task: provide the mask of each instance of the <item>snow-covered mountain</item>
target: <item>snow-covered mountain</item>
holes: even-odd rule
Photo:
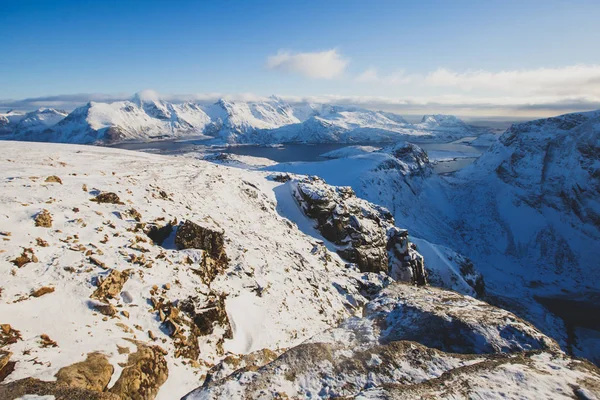
[[[477,295],[477,270],[451,249],[411,243],[409,232],[396,226],[392,213],[357,196],[350,187],[333,187],[318,178],[226,167],[189,157],[170,157],[100,147],[9,142],[2,143],[6,156],[0,159],[0,237],[0,398],[113,399],[172,399],[187,395],[187,399],[226,398],[328,398],[346,396],[415,398],[452,388],[452,398],[533,396],[594,398],[600,386],[600,370],[586,361],[569,358],[551,338],[513,314],[471,297]],[[426,179],[430,173],[425,152],[412,145],[397,145],[378,153],[383,167]],[[425,259],[415,248],[424,248]],[[428,281],[443,288],[427,286]]]
[[[587,322],[587,313],[596,313],[600,308],[597,294],[600,290],[600,218],[600,111],[570,114],[513,125],[497,142],[474,163],[451,176],[441,176],[432,173],[430,164],[413,149],[389,148],[322,162],[279,164],[267,169],[320,176],[333,184],[351,186],[359,196],[388,208],[399,223],[409,229],[420,252],[431,260],[434,255],[444,254],[444,248],[458,250],[483,274],[489,299],[515,311],[538,326],[576,354],[600,361],[600,327],[596,322]],[[402,153],[422,162],[402,162]],[[573,308],[581,308],[581,315],[570,312]]]
[[[0,114],[0,134],[13,134],[24,138],[29,137],[34,137],[42,131],[56,124],[66,117],[68,113],[64,111],[51,108],[42,108],[28,113],[11,112],[4,114]]]
[[[148,140],[184,136],[202,136],[226,143],[245,143],[268,144],[290,142],[317,143],[326,142],[393,142],[402,138],[415,137],[422,139],[449,139],[472,135],[478,130],[451,116],[426,116],[420,124],[409,124],[401,116],[388,112],[374,111],[353,107],[305,103],[292,105],[275,96],[263,101],[248,102],[221,100],[213,104],[179,103],[170,103],[143,92],[129,100],[110,103],[92,102],[76,109],[68,115],[51,109],[39,110],[28,116],[26,125],[18,126],[16,116],[11,117],[14,122],[8,122],[8,116],[0,116],[0,127],[8,139],[21,140],[74,143],[112,143],[131,140]]]

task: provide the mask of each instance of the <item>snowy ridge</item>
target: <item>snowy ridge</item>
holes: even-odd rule
[[[387,112],[367,110],[355,107],[305,103],[292,105],[277,97],[273,96],[266,100],[250,102],[220,100],[213,104],[171,103],[161,100],[157,95],[150,92],[140,92],[128,101],[119,101],[111,103],[91,102],[76,109],[68,115],[63,112],[47,109],[28,114],[25,118],[28,122],[22,126],[17,125],[23,115],[0,115],[0,129],[12,140],[19,140],[76,143],[112,143],[133,140],[148,140],[184,136],[203,136],[227,143],[264,144],[293,142],[310,143],[335,142],[347,143],[356,142],[394,142],[402,138],[417,137],[422,139],[457,138],[479,132],[476,128],[467,125],[455,117],[441,115],[425,116],[420,124],[409,124],[401,116]]]

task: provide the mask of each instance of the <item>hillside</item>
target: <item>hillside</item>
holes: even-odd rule
[[[387,210],[356,197],[350,188],[329,186],[320,179],[230,168],[190,158],[161,156],[95,147],[4,142],[5,156],[0,160],[2,217],[0,320],[0,398],[15,399],[27,394],[52,395],[57,399],[126,399],[135,393],[145,399],[173,399],[201,387],[187,398],[221,398],[244,392],[265,388],[267,397],[277,397],[273,389],[292,396],[317,392],[319,397],[355,395],[364,390],[393,390],[391,385],[422,384],[448,376],[479,376],[478,381],[491,384],[480,376],[488,369],[500,375],[507,364],[525,379],[519,381],[506,377],[502,384],[514,392],[534,378],[555,395],[574,393],[598,393],[600,372],[589,363],[569,359],[554,342],[531,325],[508,312],[456,292],[424,286],[428,281],[475,295],[474,270],[423,259]],[[407,169],[417,171],[424,161],[416,150],[395,149]],[[391,356],[397,361],[368,376],[365,367]],[[350,359],[364,360],[364,366],[356,368],[348,364]],[[327,376],[340,377],[332,387]],[[283,382],[279,371],[290,371]],[[320,361],[332,357],[332,367]],[[439,276],[454,277],[445,283]],[[404,368],[418,361],[420,366]]]

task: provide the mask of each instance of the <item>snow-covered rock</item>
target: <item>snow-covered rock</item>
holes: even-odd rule
[[[470,390],[476,390],[484,397],[495,392],[494,384],[501,385],[504,392],[512,394],[507,398],[518,398],[526,393],[533,398],[539,385],[543,385],[549,396],[570,398],[569,393],[578,392],[593,394],[598,392],[600,380],[599,370],[587,362],[572,360],[559,350],[557,344],[529,324],[510,313],[469,297],[439,289],[415,287],[392,283],[364,308],[363,317],[351,317],[335,328],[325,331],[290,349],[272,361],[262,358],[262,363],[241,369],[224,378],[209,380],[201,387],[187,395],[184,399],[247,398],[330,398],[359,396],[363,392],[373,398],[389,398],[377,395],[387,391],[416,393],[438,387],[437,382],[459,377],[461,381],[481,381],[486,390],[466,385],[457,388],[447,387],[458,398],[467,398]],[[522,382],[537,382],[535,389],[525,386]],[[486,373],[496,377],[491,383],[486,378]],[[562,376],[566,381],[556,387]],[[512,373],[502,373],[507,366]]]

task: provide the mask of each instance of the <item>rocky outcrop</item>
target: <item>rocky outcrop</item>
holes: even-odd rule
[[[130,354],[128,358],[127,364],[123,369],[119,378],[109,392],[118,395],[121,399],[142,400],[151,400],[155,398],[159,389],[168,377],[168,368],[166,360],[164,356],[165,351],[158,346],[148,346],[136,341],[137,348],[137,352]]]
[[[295,196],[305,214],[317,221],[317,228],[325,238],[338,246],[337,252],[342,258],[357,265],[362,272],[384,272],[389,274],[395,279],[422,285],[427,283],[423,259],[409,243],[407,231],[396,228],[391,213],[384,208],[357,198],[351,188],[328,186],[321,178],[311,177],[295,183]]]
[[[192,319],[202,335],[212,334],[217,326],[224,330],[223,337],[229,339],[233,338],[232,331],[225,307],[225,295],[213,295],[201,303],[197,297],[190,297],[179,302],[179,308]]]
[[[484,371],[501,375],[503,366],[513,365],[515,369],[510,373],[530,382],[538,380],[547,384],[564,379],[563,373],[571,371],[567,382],[589,390],[599,387],[600,377],[589,363],[573,360],[560,351],[556,343],[529,324],[510,313],[469,297],[445,290],[395,283],[385,289],[364,308],[363,316],[349,318],[336,328],[328,330],[288,350],[272,361],[258,368],[251,365],[237,370],[225,378],[207,379],[204,385],[186,396],[186,400],[229,397],[234,398],[253,398],[263,396],[270,398],[327,398],[352,397],[372,388],[371,398],[388,398],[376,395],[392,387],[396,390],[408,390],[417,386],[436,388],[439,379],[462,375],[462,381],[468,381],[469,376],[480,380]],[[558,370],[547,369],[547,373],[541,373],[549,361],[541,361],[534,371],[528,361],[544,357],[556,364]],[[521,379],[503,380],[502,389],[518,391]],[[421,398],[417,395],[405,398]]]
[[[98,277],[98,284],[96,290],[92,293],[91,298],[106,302],[110,299],[115,298],[120,294],[124,284],[126,283],[129,277],[130,271],[129,269],[123,271],[113,270],[104,278]]]
[[[88,354],[86,360],[60,369],[56,375],[57,383],[66,385],[72,387],[86,389],[101,392],[105,390],[109,383],[114,369],[104,354],[94,352]]]
[[[204,250],[204,255],[198,272],[206,284],[210,284],[215,278],[220,273],[226,268],[228,261],[224,246],[224,232],[202,226],[191,221],[187,220],[178,227],[175,238],[175,243],[178,249],[199,249]]]

